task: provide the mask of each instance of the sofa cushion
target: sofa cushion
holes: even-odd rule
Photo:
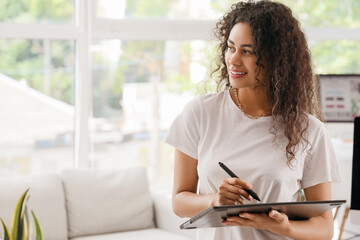
[[[146,169],[141,167],[124,169],[103,171],[88,169],[68,169],[63,171],[62,174],[66,198],[66,204],[68,212],[69,232],[69,237],[72,238],[82,236],[140,229],[153,227],[153,210],[152,201],[149,189]]]
[[[143,230],[131,231],[116,233],[100,235],[88,236],[73,238],[70,240],[141,240],[145,239],[148,240],[190,240],[192,239],[181,235],[180,235],[163,230],[159,229],[145,229]]]
[[[18,201],[27,188],[31,188],[28,193],[29,198],[27,206],[30,214],[30,210],[34,211],[40,223],[42,230],[44,239],[59,240],[67,240],[67,224],[65,202],[63,189],[60,177],[55,174],[43,174],[39,175],[30,175],[22,177],[0,177],[0,217],[2,217],[10,229],[12,222],[12,215]],[[32,225],[34,220],[29,215],[31,223]],[[1,233],[2,228],[0,230]]]
[[[190,229],[184,230],[180,229],[180,225],[184,222],[190,218],[182,218],[178,216],[173,212],[172,207],[171,193],[158,192],[152,191],[151,193],[153,201],[154,206],[155,222],[156,227],[161,229],[167,231],[186,236],[192,239],[196,239],[196,235],[197,229]]]

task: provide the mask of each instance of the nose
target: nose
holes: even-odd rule
[[[231,54],[229,57],[229,63],[232,65],[242,65],[242,59],[240,54],[236,52],[236,53]]]

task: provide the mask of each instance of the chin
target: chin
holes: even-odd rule
[[[252,87],[258,85],[257,81],[255,79],[254,81],[250,81],[247,79],[230,79],[232,78],[229,79],[230,85],[234,88],[254,88]]]
[[[241,83],[234,81],[230,81],[230,85],[234,88],[243,88],[252,87],[252,85],[250,84],[245,83]]]

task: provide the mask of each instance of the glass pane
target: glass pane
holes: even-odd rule
[[[47,22],[56,23],[74,23],[74,0],[33,0],[29,1],[21,0],[0,0],[0,22],[8,22],[31,23],[49,23]]]
[[[0,89],[2,117],[0,119],[0,175],[14,175],[45,171],[56,171],[63,168],[73,166],[73,155],[74,109],[73,105],[74,69],[74,41],[29,40],[17,39],[12,40],[0,39]]]
[[[181,19],[214,19],[218,18],[226,11],[230,8],[231,4],[237,2],[236,0],[159,0],[151,0],[153,1],[145,0],[97,0],[96,11],[98,17],[115,19],[130,18],[158,18]]]
[[[321,74],[345,74],[360,73],[360,64],[359,60],[360,52],[360,41],[354,40],[340,40],[336,41],[332,40],[326,41],[320,41],[313,43],[311,47],[311,51],[316,73]]]
[[[151,1],[145,0],[97,0],[96,11],[98,17],[115,19],[130,18],[148,18],[189,19],[217,19],[230,9],[231,5],[239,1],[233,0],[155,0]],[[356,0],[329,0],[325,1],[311,0],[303,0],[299,1],[287,0],[277,0],[291,8],[304,27],[312,26],[315,27],[346,27],[355,28],[360,26],[360,1]]]
[[[287,0],[278,0],[285,4],[293,10],[298,19],[301,23],[303,27],[338,27],[355,28],[360,27],[360,1],[356,0],[328,0],[324,1],[312,0],[303,0],[299,1]]]
[[[108,168],[134,166],[140,165],[148,167],[152,183],[158,185],[169,185],[171,181],[173,149],[162,141],[164,135],[176,116],[181,112],[184,106],[196,93],[202,89],[200,84],[208,74],[207,68],[212,58],[215,54],[213,43],[202,41],[130,41],[108,40],[93,43],[92,48],[93,70],[93,104],[92,135],[94,150],[93,155],[95,168]]]

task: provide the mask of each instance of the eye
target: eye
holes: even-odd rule
[[[253,54],[253,52],[249,50],[244,49],[243,52],[245,54],[250,55],[248,54]]]
[[[235,51],[235,48],[228,45],[227,48],[228,51]]]

